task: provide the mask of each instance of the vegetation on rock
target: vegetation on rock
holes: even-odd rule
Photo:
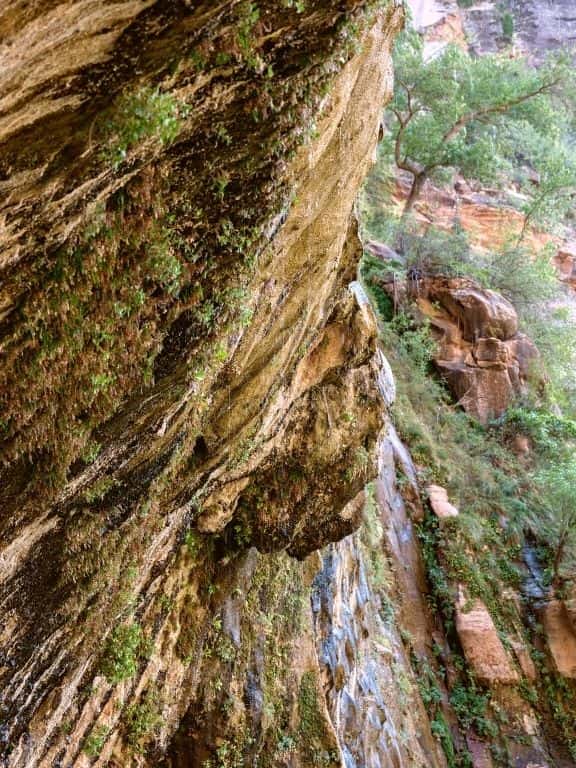
[[[533,605],[524,593],[528,558],[533,554],[542,569],[538,588],[544,601],[564,600],[575,593],[576,525],[574,502],[576,437],[574,375],[576,368],[571,296],[559,280],[553,261],[555,240],[545,246],[531,235],[536,225],[566,235],[572,223],[566,216],[576,194],[576,170],[570,136],[575,112],[573,72],[568,54],[557,54],[536,68],[521,59],[498,55],[473,57],[452,45],[426,60],[422,40],[411,31],[402,36],[396,50],[396,92],[385,118],[389,131],[360,200],[366,249],[360,273],[379,316],[381,343],[396,375],[398,395],[394,409],[396,427],[414,457],[421,487],[434,483],[446,488],[458,514],[440,521],[430,510],[416,527],[429,582],[431,607],[441,616],[451,651],[438,670],[418,655],[413,660],[423,698],[432,708],[432,727],[450,766],[471,765],[465,742],[454,741],[441,691],[447,684],[450,705],[462,733],[489,743],[494,765],[510,765],[511,721],[463,657],[456,625],[457,595],[465,595],[469,610],[474,604],[487,607],[503,649],[518,666],[517,647],[529,648],[543,678],[550,681],[556,663],[535,622]],[[533,360],[526,387],[499,417],[483,425],[462,411],[438,370],[440,325],[445,319],[434,302],[426,304],[426,281],[461,278],[476,291],[495,291],[510,301],[518,313],[521,328],[536,342],[540,355]],[[457,202],[451,224],[434,227],[434,206],[417,206],[427,181],[459,201],[452,185],[455,176],[471,195],[496,182],[500,190],[497,205],[523,212],[521,228],[510,226],[509,236],[502,247],[480,247],[459,222]],[[555,685],[537,685],[541,695],[530,700],[560,759],[569,759],[575,749],[573,680],[562,680],[566,698],[559,708]],[[399,175],[408,173],[410,182],[398,215]],[[462,327],[445,342],[458,346]],[[484,370],[500,370],[504,363],[490,361]],[[525,690],[528,684],[524,677],[517,690]],[[526,675],[526,662],[517,673]]]

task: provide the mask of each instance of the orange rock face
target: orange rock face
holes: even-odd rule
[[[427,277],[419,282],[416,301],[421,311],[429,320],[438,343],[435,363],[463,408],[483,423],[500,416],[508,406],[515,395],[522,393],[538,355],[536,347],[526,335],[518,332],[518,318],[513,305],[506,299],[493,291],[482,289],[469,279],[438,277]]]
[[[473,601],[471,609],[466,611],[468,604],[462,588],[460,588],[456,607],[456,628],[468,664],[479,679],[487,683],[504,683],[511,684],[519,681],[520,677],[518,672],[513,665],[501,641],[491,616],[485,605],[479,600]]]
[[[434,362],[460,405],[483,424],[501,416],[515,396],[524,393],[529,378],[535,373],[539,355],[537,348],[528,336],[518,331],[518,317],[514,306],[503,296],[491,290],[482,288],[471,279],[424,274],[415,274],[401,284],[391,278],[380,282],[382,286],[394,300],[409,298],[414,300],[423,317],[429,321],[437,346]],[[380,244],[370,243],[370,252],[389,260],[390,256],[379,248]]]
[[[535,679],[537,676],[537,671],[528,649],[524,643],[519,640],[514,640],[511,644],[516,658],[522,671],[523,675],[529,679]]]
[[[576,633],[569,613],[563,602],[558,600],[548,602],[543,614],[543,622],[549,649],[554,661],[557,670],[560,675],[570,678],[576,678]]]
[[[561,280],[569,284],[576,289],[576,240],[566,244],[559,249],[555,257],[554,262],[558,271]]]
[[[425,187],[422,195],[416,204],[413,211],[415,218],[425,227],[431,224],[440,229],[451,230],[456,222],[467,234],[471,242],[477,247],[489,250],[499,249],[504,246],[510,237],[517,238],[521,233],[524,221],[524,217],[521,212],[501,202],[501,193],[497,190],[486,189],[476,193],[466,182],[457,179],[454,191],[445,191],[429,183]],[[539,249],[551,242],[559,245],[559,239],[546,233],[530,230],[524,238],[525,244]],[[409,178],[399,176],[396,180],[394,198],[398,207],[402,207],[409,191]]]

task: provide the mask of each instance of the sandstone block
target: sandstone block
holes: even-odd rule
[[[448,499],[448,495],[446,489],[440,486],[434,485],[430,485],[427,489],[431,507],[433,511],[440,520],[458,516],[459,512],[458,509],[451,504]]]
[[[501,641],[491,616],[486,606],[479,600],[473,600],[471,610],[466,611],[467,603],[463,588],[460,586],[456,607],[456,627],[466,660],[478,678],[487,683],[500,683],[511,684],[519,681],[520,675],[513,665]]]
[[[558,600],[552,600],[546,606],[543,613],[543,623],[550,652],[552,656],[557,670],[560,675],[570,678],[576,678],[576,634],[569,614],[563,602]]]

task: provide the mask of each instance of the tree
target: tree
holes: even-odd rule
[[[546,467],[536,474],[535,479],[540,490],[542,504],[533,522],[535,529],[540,537],[546,540],[552,552],[551,573],[553,590],[559,589],[564,583],[573,581],[576,577],[576,504],[573,491],[576,487],[576,462],[572,457],[563,459],[557,455],[555,463],[550,462]]]
[[[389,149],[397,167],[411,174],[411,186],[404,210],[404,218],[411,210],[427,181],[442,169],[457,170],[466,177],[492,184],[501,174],[511,174],[514,169],[531,167],[540,177],[541,184],[526,211],[527,218],[536,219],[541,212],[550,219],[552,199],[571,197],[576,185],[576,163],[567,148],[574,89],[574,78],[569,57],[563,53],[552,55],[540,68],[531,67],[524,59],[498,55],[472,56],[456,46],[449,46],[433,59],[425,61],[421,38],[411,30],[400,37],[395,53],[396,84],[394,97],[387,111]],[[570,108],[558,108],[560,100]]]

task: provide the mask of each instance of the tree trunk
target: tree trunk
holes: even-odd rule
[[[411,212],[416,202],[419,198],[425,183],[428,177],[426,170],[414,175],[411,188],[402,213],[402,220],[404,220]]]

